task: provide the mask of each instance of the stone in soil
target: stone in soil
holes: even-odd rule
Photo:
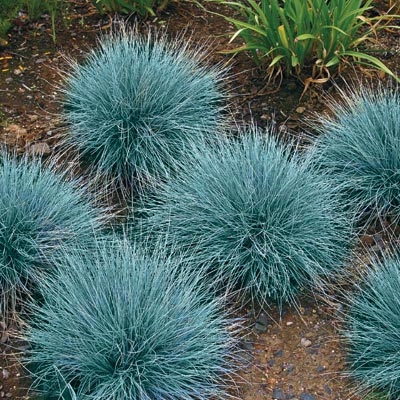
[[[264,313],[262,311],[258,317],[255,324],[255,329],[257,333],[264,333],[267,329],[268,325],[271,321],[269,317]]]
[[[3,379],[8,379],[10,375],[10,373],[7,369],[3,369],[2,372]]]
[[[306,347],[306,348],[311,346],[312,344],[312,342],[308,339],[303,337],[302,339],[301,337],[301,341],[300,343],[302,347]]]
[[[51,150],[49,146],[46,142],[39,142],[29,146],[29,153],[35,156],[45,156],[50,154],[51,152]]]
[[[283,355],[283,350],[281,349],[278,350],[273,353],[273,355],[276,357],[282,357]]]
[[[284,394],[282,389],[278,388],[274,388],[272,392],[272,399],[275,400],[284,400],[285,398]]]
[[[315,397],[312,395],[308,393],[302,393],[300,396],[300,400],[315,400]]]

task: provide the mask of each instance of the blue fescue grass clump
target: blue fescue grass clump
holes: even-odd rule
[[[400,359],[399,355],[400,341],[400,260],[397,256],[393,258],[387,258],[382,261],[375,261],[366,278],[356,293],[348,297],[347,302],[350,306],[345,318],[346,323],[343,333],[347,341],[349,368],[350,376],[354,378],[360,387],[360,392],[367,393],[372,390],[380,390],[388,395],[388,399],[400,399]]]
[[[333,183],[343,195],[344,200],[357,217],[360,223],[363,221],[367,223],[377,218],[388,217],[398,220],[400,216],[400,95],[397,89],[380,87],[376,88],[362,87],[342,93],[342,100],[332,100],[329,107],[332,113],[330,117],[325,116],[320,118],[317,129],[322,135],[317,139],[313,153],[317,167],[325,171]]]
[[[216,126],[222,122],[223,102],[225,95],[222,89],[223,73],[221,68],[206,66],[206,49],[190,49],[190,41],[179,38],[169,40],[164,34],[139,35],[136,31],[122,29],[101,39],[98,48],[91,52],[82,65],[73,63],[71,72],[67,76],[64,91],[64,116],[69,128],[64,143],[77,149],[83,158],[97,172],[119,184],[142,186],[155,181],[168,175],[175,159],[179,159],[186,150],[188,139],[215,135]]]
[[[31,346],[27,361],[29,369],[33,370],[35,381],[33,387],[51,398],[64,399],[123,400],[162,399],[191,400],[227,398],[227,381],[237,367],[236,335],[238,328],[237,321],[229,316],[222,299],[211,299],[201,274],[191,275],[181,258],[169,256],[161,245],[151,254],[140,247],[126,245],[127,241],[100,243],[91,256],[81,251],[66,254],[59,265],[60,272],[42,284],[42,293],[45,301],[35,312],[25,335]]]
[[[238,139],[227,139],[212,147],[204,145],[193,146],[190,156],[181,163],[179,172],[174,179],[164,184],[155,195],[145,195],[141,212],[146,216],[140,223],[140,234],[155,238],[166,236],[166,240],[177,241],[179,247],[190,252],[192,268],[208,267],[215,280],[229,290],[238,288],[243,296],[260,303],[293,301],[299,287],[317,284],[342,265],[349,243],[349,229],[344,214],[339,213],[339,208],[332,190],[299,156],[296,151],[292,156],[290,147],[278,143],[274,138],[252,128]]]
[[[51,259],[57,250],[62,247],[72,246],[76,241],[83,242],[88,242],[92,236],[94,230],[100,227],[102,219],[99,211],[93,204],[83,185],[76,181],[69,179],[63,174],[56,174],[51,166],[47,168],[43,167],[38,159],[30,160],[26,157],[18,158],[2,150],[0,154],[0,294],[2,298],[1,311],[6,314],[14,310],[19,296],[24,292],[29,292],[32,285],[42,277],[52,266]]]

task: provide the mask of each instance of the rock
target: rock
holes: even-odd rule
[[[269,324],[270,320],[270,319],[267,314],[263,313],[260,313],[260,314],[257,319],[257,322],[266,326]]]
[[[272,392],[272,399],[275,400],[283,400],[285,399],[284,394],[282,389],[278,388],[274,388]]]
[[[278,350],[273,353],[275,357],[282,357],[283,355],[283,351],[284,350],[280,349]]]
[[[306,348],[311,346],[312,344],[312,342],[308,339],[303,337],[302,339],[301,337],[301,343],[300,341],[301,346]]]
[[[254,328],[257,333],[262,333],[266,332],[267,328],[267,326],[261,324],[257,322],[256,321]]]
[[[329,395],[332,393],[332,389],[327,385],[325,384],[323,387],[325,392]]]
[[[246,340],[242,342],[242,347],[244,350],[251,351],[254,349],[253,343],[249,341]]]
[[[22,70],[18,69],[14,69],[13,74],[18,76],[18,75],[22,74]]]
[[[7,369],[3,369],[2,372],[3,379],[8,379],[10,375],[10,373]]]
[[[286,364],[283,366],[283,370],[288,374],[292,373],[294,371],[295,367],[295,365],[293,364]]]
[[[300,400],[315,400],[315,397],[312,395],[308,393],[302,393],[300,396]]]
[[[269,368],[273,367],[275,365],[275,361],[274,359],[270,359],[269,361],[268,359],[267,365]]]
[[[300,107],[302,106],[296,108],[296,112],[302,114],[300,113],[304,113],[305,109],[305,107]]]
[[[39,142],[29,146],[29,153],[35,156],[45,156],[50,154],[51,152],[51,150],[49,146],[46,142]]]
[[[317,372],[320,373],[321,373],[325,371],[325,367],[320,365],[317,367]]]
[[[264,333],[267,329],[267,327],[270,321],[270,318],[264,313],[260,313],[256,321],[254,329],[259,333]]]

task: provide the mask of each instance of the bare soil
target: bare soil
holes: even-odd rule
[[[87,0],[70,0],[68,11],[57,21],[57,42],[52,41],[50,17],[45,15],[38,21],[30,22],[22,12],[10,32],[7,46],[0,49],[0,141],[21,152],[43,152],[51,156],[57,143],[57,133],[61,125],[57,114],[59,110],[57,87],[61,80],[59,72],[68,68],[65,56],[83,60],[86,51],[95,45],[99,33],[109,31],[111,18],[99,16]],[[299,300],[298,309],[284,307],[281,314],[272,309],[269,316],[244,310],[250,333],[243,341],[248,361],[240,375],[237,392],[240,398],[246,400],[271,399],[331,400],[348,399],[361,400],[353,393],[352,384],[343,375],[346,357],[343,344],[338,334],[339,320],[339,304],[302,296]],[[255,66],[253,60],[244,53],[232,59],[218,52],[228,47],[229,34],[234,30],[223,18],[206,12],[192,3],[176,0],[159,17],[138,23],[141,30],[156,27],[175,35],[184,30],[194,43],[210,42],[209,63],[230,64],[230,78],[227,83],[232,97],[231,111],[238,122],[254,121],[261,127],[273,124],[283,136],[294,136],[301,139],[306,137],[306,118],[325,111],[325,94],[336,95],[336,87],[331,83],[311,86],[302,97],[304,85],[295,77],[285,79],[280,86],[275,82],[268,85],[265,79],[265,71]],[[30,382],[17,360],[25,345],[12,337],[15,326],[0,326],[0,398],[21,399],[32,398],[28,391]],[[383,31],[374,47],[382,50],[382,60],[399,74],[400,70],[400,36],[393,31]],[[357,79],[361,74],[360,70],[350,68],[342,75],[348,80]],[[388,9],[388,1],[378,1],[373,12],[382,13]],[[376,71],[364,71],[369,79],[383,81],[384,77]],[[373,234],[359,239],[367,246],[376,246]],[[213,11],[228,11],[215,6],[210,6]],[[343,85],[342,79],[337,78],[338,87]]]

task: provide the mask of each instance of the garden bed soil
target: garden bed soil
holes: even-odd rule
[[[9,34],[8,45],[0,49],[0,141],[19,152],[42,153],[49,156],[56,151],[57,137],[62,125],[58,116],[59,108],[57,86],[61,82],[60,72],[69,69],[65,56],[82,60],[86,52],[95,45],[99,33],[109,31],[111,18],[98,15],[93,7],[84,0],[70,0],[68,11],[57,21],[57,42],[52,41],[50,17],[45,15],[38,22],[29,22],[24,14],[20,14]],[[344,377],[345,353],[339,334],[338,303],[304,297],[299,298],[298,308],[284,307],[281,315],[274,309],[267,315],[259,312],[257,316],[243,310],[249,333],[243,340],[246,362],[238,378],[238,388],[232,391],[244,400],[273,399],[329,400],[338,399],[362,399],[354,394],[351,382]],[[280,87],[277,82],[267,85],[264,72],[244,53],[232,59],[218,52],[228,47],[229,33],[234,29],[220,17],[206,12],[190,2],[174,1],[160,16],[138,24],[139,30],[156,29],[166,30],[173,36],[184,30],[195,44],[210,43],[209,63],[229,64],[230,71],[227,83],[231,98],[231,113],[239,123],[253,121],[261,127],[274,126],[284,137],[307,138],[305,121],[311,116],[326,111],[325,95],[336,95],[336,87],[330,83],[312,86],[302,95],[304,85],[295,77],[284,79]],[[28,390],[30,382],[17,360],[27,345],[14,338],[13,333],[19,328],[2,324],[0,328],[0,398],[21,399],[32,398]],[[397,33],[386,31],[380,34],[377,47],[383,49],[383,61],[399,74],[400,70],[400,38]],[[360,70],[349,68],[343,75],[348,80],[357,80],[360,76]],[[365,71],[372,82],[386,80],[381,74],[373,71]],[[372,235],[361,238],[367,246],[377,246]],[[377,4],[374,12],[384,12],[388,5],[383,1]],[[213,11],[228,11],[213,4]],[[343,87],[343,81],[338,77],[338,85]]]

